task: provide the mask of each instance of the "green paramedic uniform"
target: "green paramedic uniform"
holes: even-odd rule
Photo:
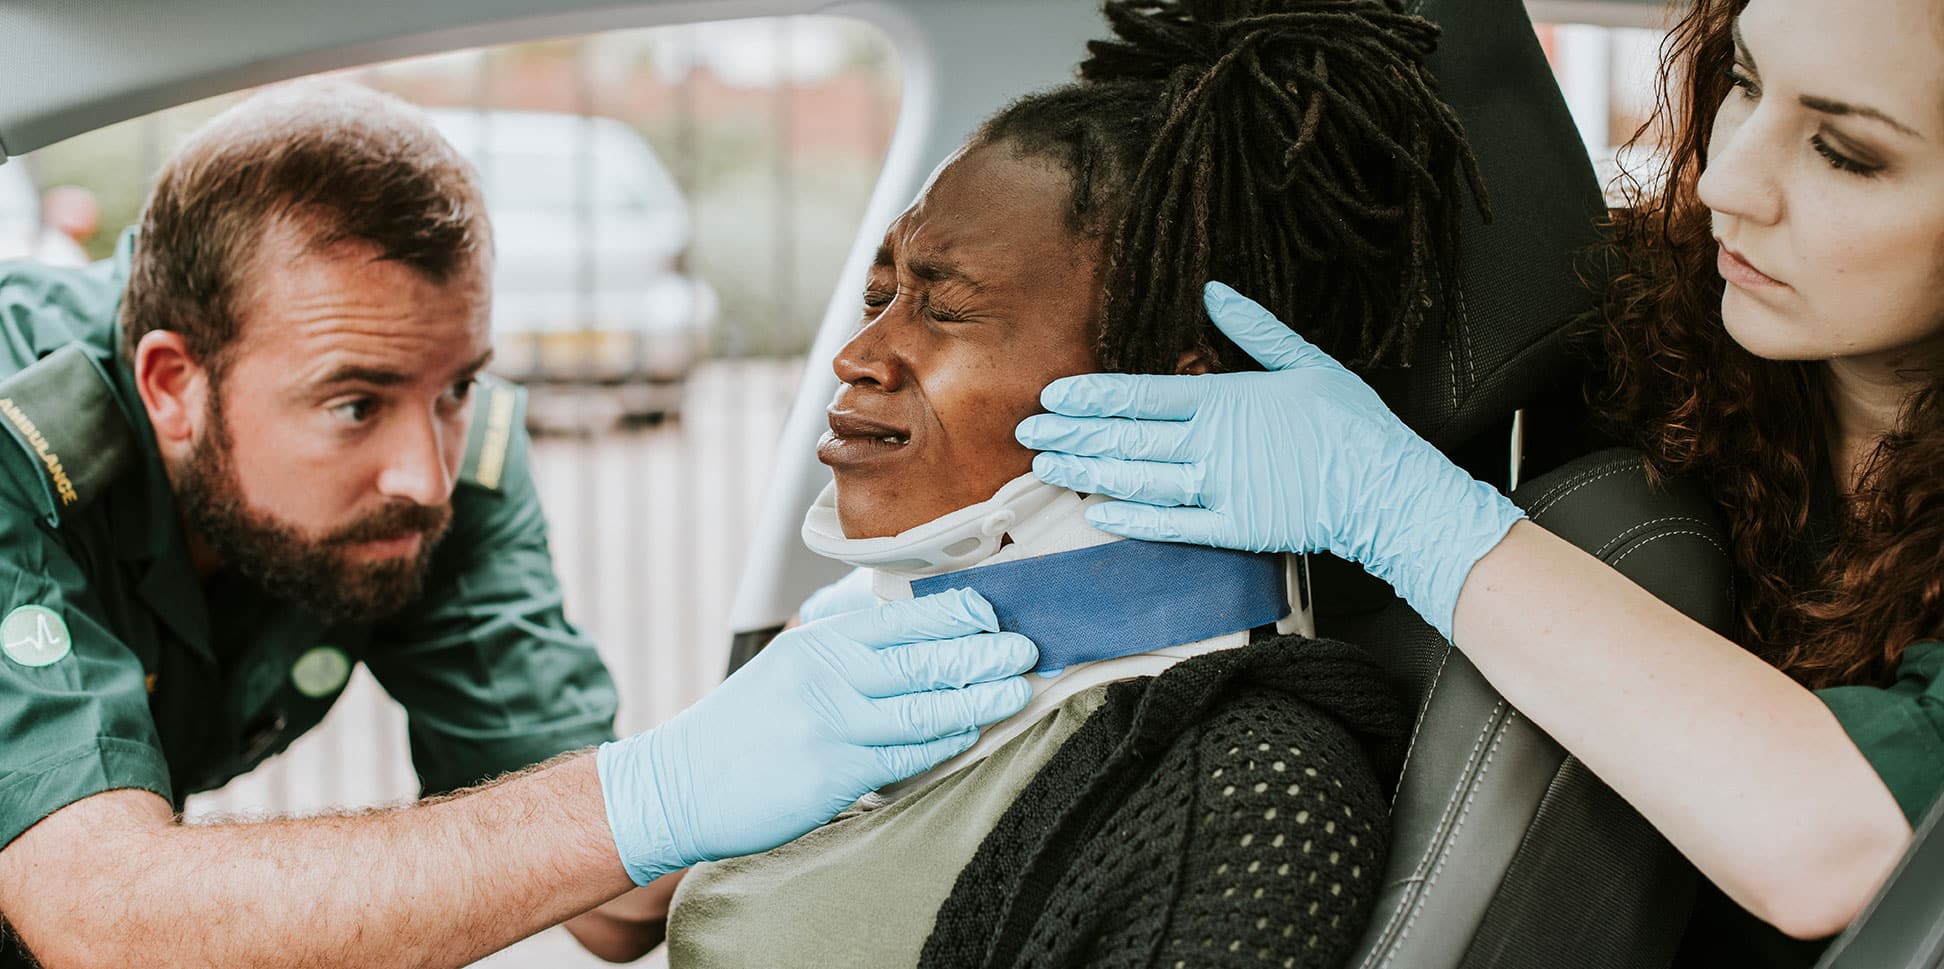
[[[450,532],[436,552],[423,598],[397,615],[373,625],[331,624],[262,594],[226,572],[200,583],[191,567],[174,500],[129,369],[118,356],[116,317],[134,243],[131,232],[113,258],[79,271],[0,262],[0,646],[0,848],[64,805],[106,790],[150,790],[180,808],[186,795],[219,787],[282,749],[323,717],[360,661],[407,710],[412,758],[425,794],[448,791],[612,738],[617,692],[589,640],[564,618],[521,420],[522,392],[490,379],[480,384]]]

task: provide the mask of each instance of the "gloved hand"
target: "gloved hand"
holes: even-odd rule
[[[1403,424],[1367,385],[1255,303],[1221,283],[1210,282],[1203,293],[1207,312],[1221,330],[1269,371],[1190,376],[1093,374],[1055,380],[1041,395],[1049,414],[1028,418],[1017,429],[1017,440],[1036,451],[1034,473],[1058,486],[1125,499],[1091,506],[1086,515],[1098,528],[1132,538],[1193,543],[1256,551],[1329,552],[1358,563],[1387,582],[1448,639],[1459,590],[1473,565],[1500,541],[1523,513],[1495,489],[1473,479]]]
[[[769,849],[808,832],[871,790],[921,772],[973,746],[978,727],[1022,710],[1032,691],[1019,675],[1037,662],[1037,650],[1026,637],[1000,631],[991,605],[970,590],[955,590],[911,601],[892,602],[787,630],[709,695],[671,720],[647,732],[601,746],[596,759],[611,832],[628,873],[638,886],[690,864]]]
[[[842,578],[813,592],[798,609],[797,616],[800,622],[807,623],[873,606],[879,603],[873,588],[873,569],[857,567]]]

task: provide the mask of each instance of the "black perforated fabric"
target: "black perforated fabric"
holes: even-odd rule
[[[1115,684],[1103,705],[1042,770],[986,838],[942,907],[919,964],[930,967],[1331,967],[1339,965],[1360,936],[1380,884],[1387,845],[1389,768],[1403,721],[1377,670],[1353,646],[1289,637],[1190,660],[1157,677]]]

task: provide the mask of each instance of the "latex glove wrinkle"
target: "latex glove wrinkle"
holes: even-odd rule
[[[972,746],[980,727],[1022,710],[1032,691],[1020,674],[1036,665],[1037,651],[1025,637],[1000,631],[992,606],[974,592],[956,590],[916,600],[893,602],[820,620],[784,632],[715,691],[658,728],[602,746],[596,758],[611,831],[628,874],[638,885],[694,863],[767,850],[821,825],[866,793],[928,769]]]

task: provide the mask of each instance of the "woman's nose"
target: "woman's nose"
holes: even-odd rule
[[[839,380],[848,385],[870,383],[887,392],[896,391],[902,383],[905,371],[903,364],[888,338],[891,322],[885,318],[888,313],[865,323],[838,352],[833,361],[833,369]]]
[[[1758,109],[1735,123],[1718,123],[1711,139],[1706,165],[1697,185],[1698,199],[1718,217],[1729,217],[1764,226],[1778,224],[1784,213],[1783,196],[1777,169],[1787,157],[1786,147],[1766,129],[1766,119]]]

